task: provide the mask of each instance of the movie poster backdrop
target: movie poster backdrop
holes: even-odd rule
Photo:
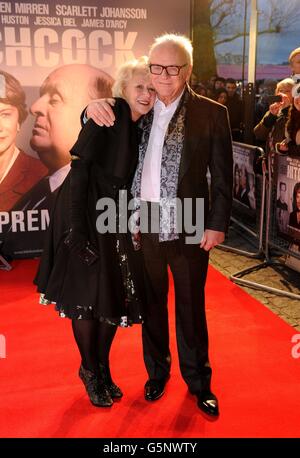
[[[80,129],[80,113],[91,98],[109,95],[116,69],[125,61],[146,54],[155,36],[165,32],[190,33],[190,0],[166,0],[159,2],[148,0],[67,0],[59,1],[51,0],[35,2],[0,2],[0,214],[0,251],[14,258],[34,257],[41,254],[45,230],[49,224],[49,216],[55,196],[69,171],[69,150],[76,140]],[[96,88],[91,86],[90,81],[95,81],[95,76],[99,83]]]
[[[277,231],[278,235],[288,239],[291,243],[300,245],[300,159],[287,156],[279,156],[278,159],[277,186],[277,196],[275,206]]]

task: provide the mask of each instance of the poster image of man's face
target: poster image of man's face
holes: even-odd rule
[[[80,122],[80,115],[82,111],[91,99],[101,97],[106,97],[111,95],[111,90],[112,78],[102,71],[88,65],[81,65],[68,65],[58,68],[49,75],[43,83],[40,89],[40,96],[32,105],[30,109],[31,113],[35,116],[35,121],[30,142],[31,146],[38,154],[41,160],[48,168],[50,172],[57,170],[67,164],[70,160],[69,151],[77,139],[81,127]],[[102,91],[98,80],[102,79],[104,83]]]

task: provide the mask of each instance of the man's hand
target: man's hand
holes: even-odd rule
[[[111,98],[104,98],[102,99],[96,99],[89,103],[86,110],[86,116],[92,119],[97,124],[102,127],[103,126],[109,127],[114,125],[115,117],[113,111],[111,107],[115,105],[115,99]]]
[[[200,247],[204,249],[206,251],[208,251],[217,245],[223,242],[225,238],[225,233],[220,231],[216,231],[208,229],[207,228],[204,232],[202,239],[200,243]]]

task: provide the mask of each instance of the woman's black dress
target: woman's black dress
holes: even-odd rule
[[[128,202],[130,198],[129,190],[138,159],[138,126],[131,121],[129,105],[122,99],[117,99],[114,109],[116,118],[115,125],[109,128],[98,126],[90,119],[80,133],[76,143],[70,153],[80,159],[72,160],[71,170],[64,182],[56,198],[38,272],[34,281],[43,297],[45,303],[54,302],[61,315],[74,319],[90,319],[95,318],[124,326],[142,321],[142,306],[145,300],[144,289],[144,271],[140,250],[135,252],[130,231],[123,233],[99,233],[96,228],[97,219],[108,209],[97,210],[96,205],[99,199],[107,198],[116,203],[117,214],[114,220],[118,223],[119,192],[127,192]],[[87,240],[98,255],[98,259],[89,266],[80,256],[78,246],[86,245]],[[74,240],[79,244],[71,248],[65,244],[65,240],[71,227]]]

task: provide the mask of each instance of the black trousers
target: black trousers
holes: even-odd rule
[[[173,276],[175,288],[176,331],[177,344],[181,374],[192,393],[203,390],[210,389],[211,371],[208,358],[208,336],[205,309],[205,298],[204,289],[206,280],[208,264],[208,252],[200,249],[199,245],[186,245],[181,241],[177,240],[172,242],[159,242],[157,234],[142,234],[142,241],[143,253],[149,285],[149,299],[142,331],[144,359],[147,371],[150,379],[165,380],[169,375],[171,363],[171,357],[169,347],[169,333],[167,304],[168,286],[168,264]]]

